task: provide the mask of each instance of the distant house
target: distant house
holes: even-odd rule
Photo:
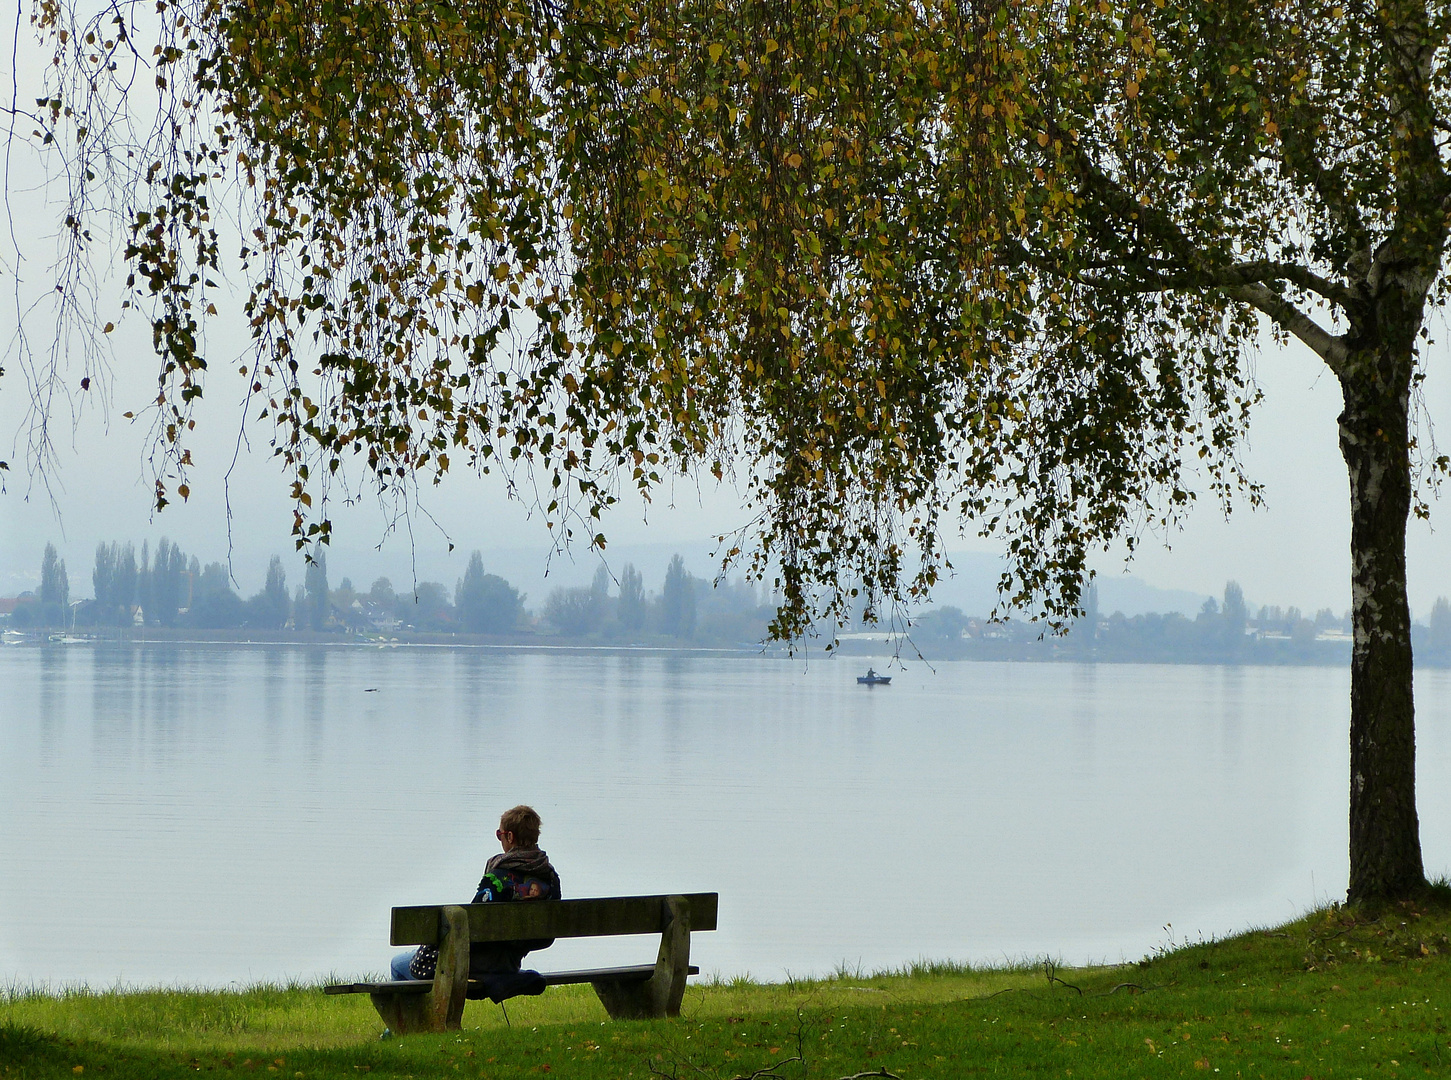
[[[375,630],[381,632],[394,632],[401,624],[387,606],[366,598],[360,598],[354,601],[353,607],[357,617],[364,621]]]
[[[34,621],[35,612],[38,608],[38,602],[33,591],[25,591],[14,598],[0,598],[0,624],[30,626]]]

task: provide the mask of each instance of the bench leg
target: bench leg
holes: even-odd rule
[[[438,962],[431,990],[426,993],[403,994],[377,993],[369,995],[375,1008],[389,1029],[397,1036],[419,1033],[438,1033],[460,1029],[468,980],[470,936],[466,911],[457,905],[441,909]]]
[[[683,896],[670,896],[666,901],[670,919],[662,935],[654,974],[646,981],[599,980],[591,983],[609,1015],[612,1019],[646,1019],[678,1016],[689,972],[690,924],[689,901]]]

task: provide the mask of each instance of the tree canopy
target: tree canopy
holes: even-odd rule
[[[70,231],[77,251],[93,241],[85,210],[105,194],[122,210],[133,304],[146,309],[162,364],[156,405],[169,454],[157,478],[157,504],[189,493],[186,431],[209,364],[198,343],[223,269],[242,274],[255,349],[246,377],[294,482],[298,544],[328,538],[328,479],[355,454],[381,489],[394,491],[459,465],[510,471],[522,462],[546,478],[545,506],[571,532],[610,506],[624,482],[650,492],[669,474],[703,468],[741,483],[757,517],[727,549],[782,579],[781,635],[801,634],[812,617],[924,594],[941,571],[943,532],[960,516],[1013,542],[1012,598],[1062,617],[1075,609],[1087,549],[1149,515],[1171,520],[1193,493],[1181,476],[1185,451],[1204,452],[1216,479],[1236,474],[1230,448],[1247,399],[1236,347],[1253,322],[1191,307],[1138,322],[1144,304],[1095,305],[1086,290],[1072,290],[1054,319],[1028,263],[1003,258],[1004,225],[1026,212],[1018,179],[995,173],[1024,121],[1026,72],[1054,48],[1053,19],[1117,26],[1118,13],[1052,5],[972,12],[886,3],[767,4],[331,3],[290,7],[165,1],[161,26],[140,28],[127,6],[75,26],[68,5],[42,4],[38,20],[58,53],[42,131],[72,158]],[[148,29],[163,120],[138,148],[118,138]],[[1174,318],[1207,320],[1224,347],[1183,367],[1165,331]],[[993,24],[1032,14],[1032,53],[997,42]],[[222,206],[244,210],[240,238],[217,225]]]
[[[242,371],[292,478],[298,544],[328,539],[328,484],[355,455],[380,491],[393,492],[461,465],[539,478],[552,519],[602,544],[598,519],[628,483],[649,494],[671,473],[707,470],[743,486],[755,518],[722,548],[781,586],[776,634],[800,634],[812,619],[926,594],[943,569],[943,537],[960,524],[1002,539],[1009,556],[1004,595],[1061,621],[1077,611],[1090,550],[1179,519],[1202,483],[1216,499],[1259,498],[1234,453],[1257,395],[1246,364],[1266,322],[1277,341],[1299,338],[1325,361],[1346,394],[1339,435],[1351,478],[1356,638],[1352,700],[1352,896],[1399,895],[1421,883],[1403,538],[1418,469],[1446,467],[1414,439],[1411,420],[1425,312],[1444,298],[1447,11],[1425,0],[991,0],[902,3],[897,0],[484,0],[478,4],[345,0],[278,5],[226,0],[160,0],[155,24],[124,3],[87,22],[60,0],[41,0],[35,20],[56,53],[38,130],[69,164],[68,251],[83,259],[103,194],[124,223],[132,302],[149,316],[161,365],[156,403],[168,452],[157,500],[188,495],[186,433],[208,366],[199,344],[224,267],[242,276],[254,349]],[[156,84],[161,118],[150,136],[128,144],[123,118],[141,72]]]

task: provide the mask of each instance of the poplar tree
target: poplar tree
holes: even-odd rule
[[[299,613],[298,623],[315,632],[323,630],[331,612],[325,552],[317,550],[307,563],[304,577],[305,599],[305,611]]]
[[[497,575],[485,573],[481,552],[473,551],[464,575],[457,584],[454,601],[459,620],[468,631],[475,633],[506,633],[514,629],[522,613],[523,597],[502,578]]]
[[[617,603],[618,618],[622,628],[628,633],[635,633],[643,629],[648,611],[644,592],[642,575],[632,563],[627,563],[623,568],[620,575],[620,591]]]
[[[695,579],[686,571],[682,557],[677,553],[672,558],[667,568],[659,600],[660,622],[662,632],[673,637],[688,640],[694,636],[697,615],[695,589]]]
[[[124,627],[133,625],[133,606],[138,603],[138,593],[139,575],[134,544],[127,542],[116,555],[115,562],[116,566],[112,596],[112,609],[116,625]]]
[[[251,619],[260,627],[268,629],[283,629],[288,619],[290,603],[286,583],[285,571],[280,557],[273,555],[269,562],[263,588],[248,601]]]
[[[43,619],[48,623],[53,622],[63,625],[69,600],[69,583],[64,561],[59,558],[57,550],[53,544],[47,543],[43,553],[39,596]]]
[[[97,547],[92,577],[93,583],[93,592],[96,608],[95,622],[100,625],[107,625],[114,621],[114,611],[116,604],[117,545],[101,542]]]

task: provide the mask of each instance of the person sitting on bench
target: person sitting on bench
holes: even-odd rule
[[[560,880],[544,851],[537,846],[542,822],[537,812],[527,805],[518,805],[502,813],[497,834],[503,853],[490,857],[472,903],[562,898]],[[541,994],[546,986],[537,972],[521,971],[523,957],[530,951],[550,947],[554,939],[473,943],[470,947],[469,977],[471,982],[469,998],[488,997],[496,1002],[519,994]],[[433,979],[438,947],[426,945],[394,956],[390,970],[395,981]]]

